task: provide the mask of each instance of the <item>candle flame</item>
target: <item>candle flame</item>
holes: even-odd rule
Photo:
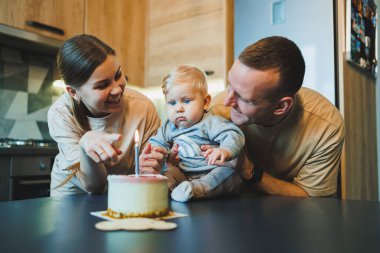
[[[139,141],[139,133],[137,129],[135,132],[134,139],[135,143],[138,143]]]

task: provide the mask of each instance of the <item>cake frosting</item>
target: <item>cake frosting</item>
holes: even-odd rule
[[[146,174],[138,176],[132,175],[108,175],[108,204],[107,215],[114,218],[139,217],[157,217],[165,215],[169,212],[167,177],[161,175]]]

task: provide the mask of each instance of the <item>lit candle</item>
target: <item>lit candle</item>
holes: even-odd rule
[[[135,172],[136,176],[139,176],[139,143],[138,145],[139,139],[139,133],[137,129],[135,132],[134,140],[135,142]]]

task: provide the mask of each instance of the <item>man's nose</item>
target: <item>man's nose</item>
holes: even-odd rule
[[[225,106],[229,106],[234,107],[232,106],[236,105],[236,96],[235,92],[231,89],[227,91],[227,95],[225,99],[224,100],[224,104]]]

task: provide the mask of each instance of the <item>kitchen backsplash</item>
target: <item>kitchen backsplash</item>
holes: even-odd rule
[[[55,69],[55,56],[36,53],[30,50],[14,48],[0,44],[0,138],[29,139],[51,139],[48,129],[47,120],[47,111],[54,100],[64,92],[61,88],[54,87],[52,83],[57,75]]]

